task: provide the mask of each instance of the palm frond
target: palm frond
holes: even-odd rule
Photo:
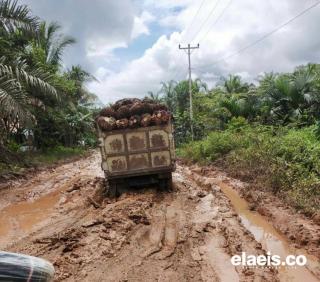
[[[61,60],[62,55],[64,50],[66,47],[75,43],[76,43],[76,41],[73,37],[67,36],[65,36],[55,42],[55,44],[52,44],[47,58],[47,62],[52,64],[54,65],[58,65]]]
[[[39,18],[31,15],[31,12],[27,5],[19,5],[17,0],[11,1],[13,0],[4,0],[0,2],[0,28],[1,32],[6,33],[10,33],[14,32],[18,29],[30,34],[36,34],[38,30],[39,24]]]
[[[51,76],[39,68],[29,71],[26,70],[26,65],[24,61],[17,60],[16,65],[14,66],[7,65],[0,61],[0,76],[9,79],[15,79],[20,82],[24,84],[32,90],[40,91],[42,95],[51,95],[57,98],[57,93],[56,89],[47,82],[46,81],[50,79]]]
[[[28,101],[28,96],[19,82],[15,79],[7,79],[4,77],[0,77],[0,102],[1,116],[11,119],[10,118],[14,119],[19,118],[20,123],[23,124],[31,120],[32,116],[27,107]]]

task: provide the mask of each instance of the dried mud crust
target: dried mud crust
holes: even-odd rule
[[[116,200],[110,200],[103,197],[103,179],[97,176],[84,174],[79,178],[76,172],[68,181],[54,213],[50,217],[50,222],[45,222],[22,239],[7,247],[7,250],[29,254],[46,258],[54,264],[56,271],[55,281],[214,281],[278,281],[276,269],[245,269],[241,267],[234,268],[230,263],[230,256],[244,251],[251,254],[261,254],[266,253],[252,236],[241,224],[237,215],[233,210],[228,200],[220,190],[207,185],[198,185],[190,175],[186,174],[183,167],[179,167],[173,177],[175,187],[173,192],[160,192],[155,189],[150,189],[124,194]],[[95,156],[87,160],[87,169],[92,169],[92,161],[96,161]]]
[[[212,167],[199,167],[195,165],[190,168],[192,172],[201,176],[215,179],[217,183],[221,182],[227,184],[237,191],[249,204],[249,209],[255,211],[263,216],[279,231],[284,235],[293,246],[300,249],[305,249],[310,254],[320,259],[320,216],[315,214],[314,216],[308,217],[303,214],[298,212],[273,194],[267,191],[256,190],[249,184],[227,176],[227,174],[216,168]]]

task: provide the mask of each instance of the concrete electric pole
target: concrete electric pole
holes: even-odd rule
[[[193,112],[192,93],[192,87],[191,68],[191,50],[200,48],[199,47],[199,43],[197,46],[190,46],[190,44],[187,45],[187,47],[181,47],[180,43],[179,45],[179,49],[183,50],[187,50],[188,57],[188,61],[189,67],[188,66],[189,72],[189,90],[190,108],[190,119],[191,131],[192,141],[194,140],[194,136],[193,121]]]

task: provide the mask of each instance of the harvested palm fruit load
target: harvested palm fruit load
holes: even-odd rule
[[[138,128],[140,125],[141,117],[138,115],[133,115],[135,116],[131,116],[129,120],[129,128]]]
[[[168,123],[171,117],[171,114],[168,109],[165,105],[153,100],[149,98],[145,98],[142,100],[135,98],[131,99],[122,99],[107,107],[102,109],[96,121],[102,131],[109,131],[128,128],[135,128],[166,124]]]
[[[109,131],[114,130],[112,129],[116,128],[116,120],[112,117],[108,117],[100,116],[99,118],[98,116],[97,122],[99,126],[102,130]]]

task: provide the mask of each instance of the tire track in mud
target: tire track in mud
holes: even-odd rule
[[[124,194],[116,202],[105,199],[101,204],[102,209],[96,209],[91,206],[82,206],[87,212],[82,218],[78,217],[76,221],[64,223],[60,221],[53,225],[56,231],[43,229],[36,235],[31,236],[28,242],[19,243],[14,250],[44,256],[55,264],[57,272],[56,281],[277,281],[276,274],[273,270],[246,270],[233,267],[230,262],[230,254],[235,250],[244,250],[254,254],[262,254],[261,249],[254,240],[239,223],[227,200],[209,187],[198,186],[189,176],[185,175],[181,167],[174,175],[175,183],[175,189],[174,193],[159,192],[154,189]]]
[[[316,282],[320,280],[320,262],[317,257],[310,255],[303,249],[296,248],[292,245],[290,245],[287,239],[281,234],[275,228],[268,220],[258,213],[250,210],[248,203],[238,195],[238,193],[229,185],[226,183],[238,183],[238,181],[231,179],[220,173],[220,174],[215,171],[208,172],[207,170],[204,176],[203,170],[198,167],[194,169],[187,168],[188,172],[198,184],[215,186],[219,191],[223,191],[223,193],[228,199],[237,213],[238,219],[241,223],[253,236],[258,243],[264,250],[280,256],[283,261],[286,256],[294,254],[295,255],[305,255],[307,259],[307,266],[297,267],[282,267],[278,268],[279,273],[278,276],[281,281],[299,282],[304,280]],[[316,230],[318,226],[314,225],[314,230]],[[236,254],[235,250],[232,254]]]
[[[22,239],[6,249],[8,250],[44,257],[54,264],[56,271],[55,281],[225,281],[279,281],[277,271],[273,269],[248,269],[232,266],[229,259],[232,255],[244,252],[257,255],[266,253],[261,246],[242,224],[229,201],[220,188],[195,176],[187,167],[179,166],[173,176],[175,188],[173,192],[161,192],[153,188],[136,191],[129,191],[116,200],[105,199],[102,195],[103,179],[94,177],[100,173],[98,155],[94,155],[78,164],[56,169],[59,175],[67,172],[70,178],[60,182],[60,186],[56,185],[51,191],[65,185],[64,190],[50,215],[50,222],[44,222]],[[47,194],[43,191],[35,195],[40,199]],[[33,192],[32,183],[26,191]],[[41,189],[36,185],[34,189],[36,193]],[[95,204],[88,201],[88,196]]]

